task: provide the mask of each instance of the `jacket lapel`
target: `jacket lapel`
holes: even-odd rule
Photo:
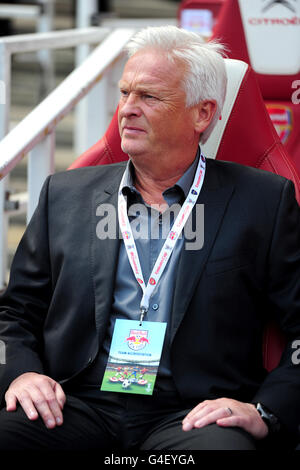
[[[111,311],[114,283],[118,261],[118,257],[120,242],[118,226],[117,204],[118,196],[118,190],[121,178],[124,171],[124,167],[122,167],[120,172],[109,185],[103,190],[96,189],[93,194],[92,214],[91,255],[91,262],[95,299],[95,318],[99,341],[99,345],[103,340],[106,332],[109,316]],[[101,219],[100,214],[100,207],[104,209],[108,208],[112,223],[115,224],[116,229],[114,234],[104,239],[99,239],[98,225]]]
[[[213,246],[228,205],[234,189],[233,185],[222,186],[219,181],[216,169],[214,167],[214,161],[208,160],[205,180],[197,204],[204,204],[204,243],[202,248],[197,250],[191,250],[183,249],[180,258],[178,266],[178,276],[176,280],[172,310],[171,329],[171,342],[172,342],[183,318],[198,282],[200,278]],[[193,218],[193,226],[196,227],[196,212],[194,207],[191,215]]]

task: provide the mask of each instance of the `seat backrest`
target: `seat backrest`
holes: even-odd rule
[[[278,1],[274,0],[226,0],[214,29],[212,37],[217,38],[228,47],[228,57],[245,61],[251,65],[257,76],[262,94],[264,99],[290,101],[292,93],[292,83],[300,78],[300,2],[293,0]]]
[[[117,109],[107,130],[103,137],[90,148],[85,151],[82,155],[73,162],[69,169],[73,169],[88,166],[94,166],[102,164],[106,164],[115,163],[128,160],[128,155],[123,152],[121,148],[121,141],[118,126],[118,118],[117,120],[118,109]]]
[[[228,78],[228,88],[221,120],[219,121],[207,142],[203,147],[203,151],[208,157],[231,161],[273,172],[291,179],[295,185],[297,199],[300,204],[300,183],[299,174],[293,162],[282,143],[268,114],[258,86],[255,74],[250,66],[244,62],[231,59],[225,59]]]
[[[231,161],[272,172],[286,177],[294,182],[298,202],[300,202],[300,180],[292,161],[286,151],[278,136],[266,110],[255,76],[250,66],[242,61],[225,59],[228,78],[228,87],[222,116],[208,140],[202,147],[203,154],[210,158]],[[89,149],[71,165],[70,169],[87,166],[112,163],[127,160],[128,156],[122,151],[116,112],[105,135],[93,146]],[[266,333],[264,343],[264,361],[266,369],[269,370],[277,364],[281,356],[284,340],[273,325]]]
[[[212,38],[217,38],[228,47],[228,57],[242,60],[250,64],[255,73],[271,119],[286,149],[293,160],[296,168],[300,173],[300,108],[299,104],[300,86],[300,1],[290,0],[281,1],[263,0],[227,0],[222,9],[213,31]]]
[[[221,119],[216,126],[208,141],[202,148],[203,154],[221,160],[228,160],[269,171],[286,177],[294,182],[297,200],[300,204],[300,178],[294,164],[283,145],[270,119],[259,89],[254,72],[248,64],[240,61],[227,59],[226,63],[228,79],[228,88]],[[265,330],[263,346],[264,365],[269,372],[278,364],[285,344],[285,339],[275,324],[271,322]]]
[[[297,104],[297,100],[296,97],[294,101],[265,100],[265,104],[270,117],[277,132],[288,153],[291,157],[298,172],[300,172],[300,103]],[[299,90],[300,88],[300,80],[299,82]]]

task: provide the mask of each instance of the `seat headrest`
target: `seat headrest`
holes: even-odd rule
[[[293,75],[300,72],[300,2],[293,0],[278,1],[270,0],[238,0],[241,16],[244,31],[251,65],[255,72],[262,74],[275,75]]]
[[[221,118],[217,123],[206,143],[202,145],[203,153],[210,158],[216,159],[220,144],[223,138],[224,132],[229,120],[234,105],[240,92],[241,85],[245,79],[246,75],[249,70],[249,66],[245,62],[231,59],[226,59],[225,62],[228,81],[227,84],[227,90]]]
[[[270,118],[257,83],[256,76],[251,67],[244,62],[232,59],[225,59],[228,81],[227,92],[221,118],[206,143],[202,147],[203,154],[210,158],[230,161],[273,172],[286,177],[294,182],[298,201],[300,202],[300,179],[294,164],[283,145]]]
[[[272,0],[226,0],[213,31],[212,38],[218,39],[228,47],[228,57],[242,60],[250,64],[256,73],[264,99],[290,100],[292,92],[292,83],[300,78],[300,2],[293,0],[276,1]]]

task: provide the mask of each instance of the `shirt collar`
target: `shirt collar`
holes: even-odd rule
[[[186,198],[187,197],[194,178],[200,155],[200,148],[199,146],[194,160],[185,172],[175,184],[171,187],[166,189],[163,194],[164,195],[171,191],[176,191],[181,190]],[[126,167],[124,177],[123,185],[121,189],[124,195],[128,195],[128,193],[133,193],[139,194],[134,185],[133,180],[134,168],[131,160],[129,160]]]
[[[200,156],[200,148],[199,146],[195,158],[193,162],[188,168],[185,172],[175,184],[173,187],[179,186],[182,190],[184,193],[185,197],[187,197],[190,189],[192,185],[197,167]],[[172,188],[169,188],[165,191],[167,191]]]

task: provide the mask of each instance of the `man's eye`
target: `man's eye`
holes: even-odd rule
[[[154,96],[149,94],[145,94],[144,97],[144,98],[149,99],[155,99],[155,97]]]
[[[120,94],[123,96],[127,97],[128,96],[128,92],[125,90],[120,90]]]

